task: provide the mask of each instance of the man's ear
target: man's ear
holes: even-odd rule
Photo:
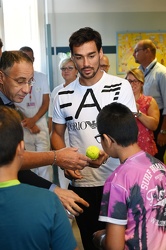
[[[18,144],[16,152],[18,156],[23,157],[24,151],[24,141],[22,141]]]
[[[103,49],[101,48],[99,52],[100,58],[100,60],[103,56]]]
[[[109,147],[113,146],[111,145],[117,142],[111,137],[106,134],[103,134],[105,142],[106,143],[108,144],[105,144]]]
[[[24,141],[22,141],[20,142],[21,146],[21,150],[23,150],[23,152],[25,148],[25,144]]]
[[[146,54],[147,54],[151,53],[151,49],[150,48],[146,48],[144,52]]]
[[[108,147],[110,147],[112,142],[108,136],[109,135],[103,134],[104,140],[105,145]]]
[[[72,53],[71,54],[71,59],[74,63],[74,57]]]
[[[3,84],[3,73],[4,72],[0,71],[0,84]]]

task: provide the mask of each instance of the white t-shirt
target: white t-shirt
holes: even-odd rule
[[[23,113],[26,117],[32,117],[37,113],[39,109],[42,105],[43,99],[43,95],[46,94],[50,94],[50,88],[49,90],[48,80],[46,75],[40,72],[35,71],[34,74],[35,83],[33,85],[30,93],[25,96],[24,100],[20,103],[15,103],[15,104]],[[44,115],[45,116],[41,117],[37,123],[37,124],[43,120],[43,118],[46,122],[46,116]]]
[[[96,142],[94,136],[98,134],[96,123],[96,119],[99,112],[104,106],[109,104],[113,102],[119,102],[127,106],[134,112],[136,112],[136,107],[134,95],[130,85],[128,81],[124,79],[114,76],[109,75],[104,72],[102,78],[95,84],[91,86],[81,86],[78,78],[63,89],[59,91],[59,93],[55,98],[54,103],[53,122],[60,124],[66,124],[68,129],[69,135],[70,146],[79,148],[79,152],[85,154],[87,147],[91,145],[95,145],[102,149],[101,145]],[[103,186],[107,178],[112,172],[119,164],[119,160],[117,159],[109,158],[106,164],[104,164],[97,169],[89,167],[85,167],[81,172],[84,178],[72,182],[72,185],[82,187]]]
[[[52,92],[51,91],[50,100],[48,112],[48,117],[51,117],[52,119],[53,115],[53,105],[54,99],[59,90],[63,88],[64,86],[63,82],[62,84],[61,84],[54,88]]]

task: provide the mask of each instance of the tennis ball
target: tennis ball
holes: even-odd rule
[[[86,150],[86,156],[93,160],[95,160],[99,157],[100,149],[96,146],[89,146]]]

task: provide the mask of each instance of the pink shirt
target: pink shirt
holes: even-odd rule
[[[103,195],[99,220],[102,221],[119,225],[126,225],[125,238],[125,249],[166,250],[166,166],[160,161],[148,154],[140,150],[140,152],[127,159],[124,163],[120,165],[106,181],[103,192]]]

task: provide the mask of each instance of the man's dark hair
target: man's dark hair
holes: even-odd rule
[[[27,46],[24,46],[19,49],[19,50],[25,53],[31,52],[30,53],[33,55],[29,56],[31,55],[27,54],[31,59],[33,63],[35,58],[34,57],[34,53],[32,48]]]
[[[4,71],[5,70],[12,67],[15,64],[13,63],[18,63],[22,61],[25,61],[29,63],[33,63],[29,56],[25,53],[21,51],[4,51],[2,54],[1,58],[0,59],[0,70]]]
[[[84,27],[86,28],[82,28],[77,31],[73,33],[69,39],[69,45],[72,55],[73,53],[73,48],[74,46],[78,47],[82,45],[87,42],[94,41],[96,45],[98,52],[99,52],[102,46],[102,42],[101,35],[96,31],[89,27]]]
[[[13,160],[16,153],[16,149],[18,145],[23,139],[23,129],[22,129],[20,117],[16,110],[10,108],[5,106],[0,106],[0,138],[1,136],[0,143],[0,167],[3,165],[9,164]]]
[[[3,43],[0,37],[0,49],[3,47]]]
[[[32,52],[33,54],[33,49],[32,48],[27,46],[24,46],[22,47],[18,50],[25,52]]]
[[[138,130],[137,124],[134,116],[130,109],[124,105],[120,103],[112,103],[110,104],[105,106],[100,112],[97,117],[97,126],[98,130],[101,135],[106,134],[112,137],[117,143],[118,144],[124,147],[128,146],[137,142]]]

